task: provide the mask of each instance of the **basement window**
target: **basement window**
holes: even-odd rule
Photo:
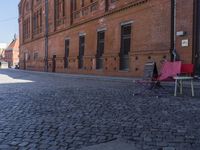
[[[38,52],[35,52],[34,55],[34,60],[37,60],[38,58]]]

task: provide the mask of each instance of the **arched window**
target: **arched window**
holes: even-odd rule
[[[27,13],[30,9],[30,3],[28,2],[26,2],[25,9]]]
[[[22,13],[22,9],[21,2],[18,6],[18,11],[20,16]]]
[[[65,0],[55,0],[55,16],[56,26],[60,25],[64,23],[65,11]]]
[[[42,32],[42,8],[38,9],[38,10],[34,12],[33,17],[33,32],[34,36],[36,34],[38,34]]]
[[[25,40],[29,38],[30,38],[30,17],[26,18],[23,22],[23,39]]]

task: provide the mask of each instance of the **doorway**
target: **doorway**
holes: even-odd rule
[[[24,64],[23,63],[24,67],[23,69],[26,70],[26,65],[27,55],[28,54],[24,53],[24,58],[23,62]]]
[[[103,58],[104,50],[105,36],[105,31],[100,31],[96,34],[98,34],[97,37],[97,47],[96,62],[96,69],[103,69]]]
[[[56,55],[53,55],[52,62],[52,72],[56,72]]]
[[[120,57],[120,65],[119,63],[120,67],[119,66],[120,70],[129,70],[129,54],[131,47],[131,40],[132,24],[130,23],[128,23],[121,26],[121,42]]]
[[[69,63],[68,59],[69,55],[69,48],[70,44],[69,46],[70,42],[68,38],[66,41],[65,39],[65,51],[64,64],[64,68],[68,68]]]
[[[83,69],[84,57],[83,59],[84,55],[85,43],[85,36],[80,36],[79,39],[79,50],[78,63],[78,67],[79,69]]]
[[[195,2],[197,3],[196,6],[197,6],[196,9],[196,36],[195,34],[196,38],[196,44],[194,52],[195,69],[195,74],[199,76],[200,76],[200,1],[198,0]]]

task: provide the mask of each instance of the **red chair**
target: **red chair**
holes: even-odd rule
[[[193,76],[194,65],[192,64],[182,64],[181,67],[181,72],[180,76],[178,76],[174,77],[175,83],[175,87],[174,96],[178,95],[177,94],[177,89],[179,85],[180,89],[180,94],[184,93],[183,92],[183,81],[190,81],[191,85],[191,88],[192,96],[194,96],[194,90],[193,79],[192,74]]]
[[[192,76],[193,74],[194,69],[194,65],[192,64],[182,64],[181,67],[181,74]]]

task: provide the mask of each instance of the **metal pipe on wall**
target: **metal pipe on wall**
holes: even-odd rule
[[[48,12],[49,14],[48,9],[48,0],[45,0],[45,66],[44,71],[48,72]]]
[[[176,44],[176,25],[177,19],[176,21],[177,14],[177,10],[176,12],[177,8],[177,1],[175,0],[173,0],[173,5],[172,3],[173,7],[173,11],[172,9],[173,13],[173,48],[172,53],[173,57],[173,61],[176,61],[177,57]]]

